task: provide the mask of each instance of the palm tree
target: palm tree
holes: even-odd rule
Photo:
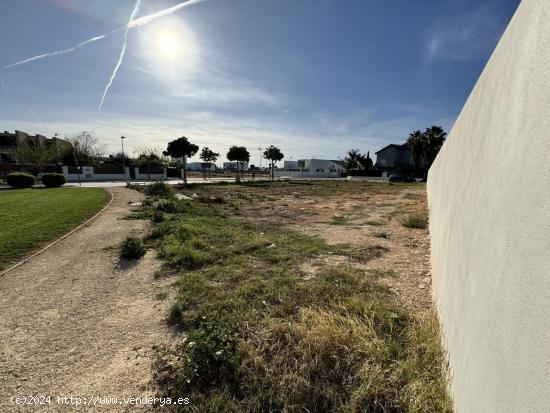
[[[364,155],[362,155],[358,149],[353,149],[348,152],[348,156],[344,159],[345,163],[346,169],[351,170],[357,170],[362,169],[364,164],[366,163],[366,159]]]
[[[416,130],[410,134],[407,140],[407,144],[409,145],[415,169],[420,170],[423,166],[424,162],[425,146],[425,139],[424,135],[420,130]]]
[[[437,156],[445,141],[448,134],[439,126],[433,126],[427,129],[424,133],[426,137],[425,156],[426,161],[428,169],[429,169]]]

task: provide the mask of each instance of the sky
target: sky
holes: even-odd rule
[[[120,136],[125,136],[125,151],[135,154],[142,147],[166,148],[167,142],[183,135],[201,147],[208,146],[223,156],[231,145],[247,146],[252,156],[251,163],[259,164],[260,149],[272,144],[281,148],[287,160],[305,158],[342,159],[347,151],[355,148],[373,153],[390,143],[403,143],[411,131],[439,124],[449,131],[521,0],[193,0],[193,4],[126,30],[131,15],[138,19],[180,4],[183,0],[141,0],[136,11],[136,0],[0,0],[0,130],[18,130],[46,135],[72,136],[82,131],[90,131],[105,145],[106,153],[120,152]],[[72,47],[84,41],[105,34],[109,35],[67,53],[52,56],[5,68],[24,59]],[[123,58],[99,111],[101,100],[121,53],[126,35],[127,44]]]

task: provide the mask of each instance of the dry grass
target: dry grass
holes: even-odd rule
[[[195,188],[185,193],[224,200],[214,204],[178,202],[164,214],[164,222],[155,223],[148,242],[158,249],[165,262],[164,273],[177,274],[177,297],[169,315],[170,322],[182,331],[182,341],[178,346],[161,350],[156,365],[159,394],[167,396],[187,395],[192,399],[191,411],[370,412],[451,412],[450,402],[446,392],[446,377],[437,321],[425,297],[425,290],[418,290],[424,298],[413,303],[410,280],[403,277],[400,266],[388,264],[409,250],[402,245],[419,243],[396,221],[379,222],[379,216],[385,211],[390,211],[401,190],[411,186],[308,182],[265,184],[256,187],[238,186]],[[391,229],[391,240],[382,238],[373,243],[372,228],[354,225],[355,220],[365,221],[365,210],[385,233]],[[404,200],[407,211],[414,214],[423,197],[410,195]],[[352,232],[351,243],[327,242],[326,237],[339,237],[342,232]],[[333,218],[346,216],[346,225],[334,225]],[[320,231],[318,237],[308,233],[314,227]],[[152,216],[152,212],[144,211],[140,216]],[[154,210],[154,201],[146,209]]]

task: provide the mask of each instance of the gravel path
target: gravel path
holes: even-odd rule
[[[114,198],[112,205],[94,221],[45,252],[0,278],[0,411],[123,411],[135,409],[126,407],[80,407],[57,404],[57,396],[94,397],[141,397],[153,394],[150,383],[152,347],[166,342],[170,335],[163,321],[167,310],[167,300],[156,300],[156,294],[167,291],[166,282],[154,281],[152,275],[159,265],[151,251],[136,264],[120,263],[113,247],[131,233],[141,233],[145,230],[146,222],[120,219],[130,210],[129,202],[142,199],[139,193],[123,188],[111,188]],[[52,395],[51,404],[36,406],[15,406],[10,403],[11,396],[25,396]]]

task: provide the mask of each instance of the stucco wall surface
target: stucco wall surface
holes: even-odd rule
[[[443,327],[453,377],[451,387],[457,413],[496,412],[550,412],[550,0],[523,0],[520,6],[468,100],[447,141],[429,172],[428,188],[434,293]]]

